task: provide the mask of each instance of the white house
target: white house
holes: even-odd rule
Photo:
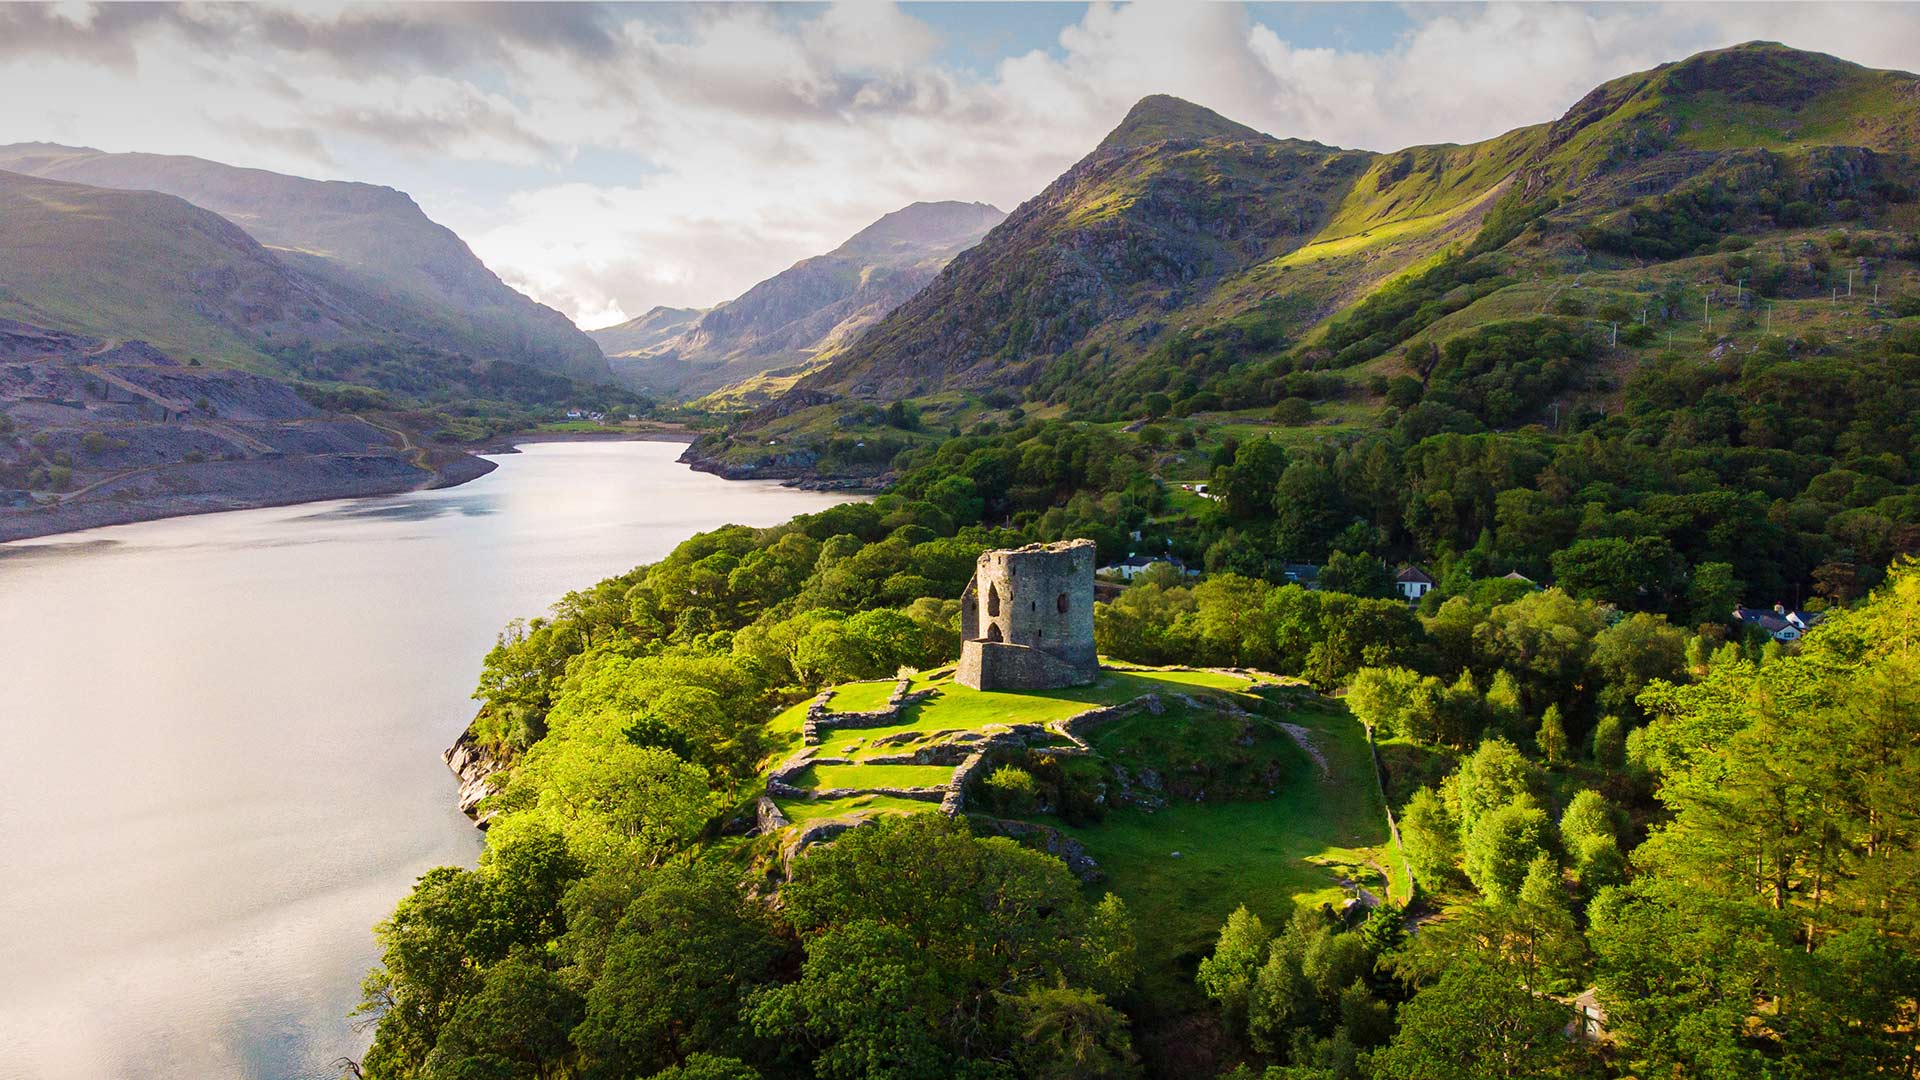
[[[1130,582],[1149,567],[1161,563],[1169,564],[1186,576],[1197,576],[1197,572],[1188,569],[1180,559],[1171,557],[1159,558],[1137,555],[1131,555],[1124,560],[1098,569],[1097,574],[1101,576],[1114,577]]]
[[[1401,569],[1395,579],[1395,587],[1410,602],[1417,601],[1434,588],[1436,581],[1423,569],[1415,564]]]

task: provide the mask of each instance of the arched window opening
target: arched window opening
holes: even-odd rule
[[[990,642],[1001,642],[1004,640],[999,625],[996,623],[990,625],[987,637]]]
[[[997,617],[1000,613],[1000,599],[997,591],[997,587],[990,585],[987,606],[987,613],[989,617]]]
[[[1057,611],[1062,614],[1068,613],[1069,607],[1069,602],[1068,595],[1063,592],[1059,594],[1056,603]]]

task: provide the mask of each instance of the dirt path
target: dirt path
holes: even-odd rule
[[[1276,725],[1287,733],[1316,763],[1321,771],[1323,780],[1330,781],[1332,777],[1330,766],[1324,754],[1313,741],[1310,729],[1300,725],[1276,721]]]

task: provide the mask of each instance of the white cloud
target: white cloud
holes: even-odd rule
[[[1414,6],[1398,36],[1357,47],[1303,47],[1235,5],[1094,4],[1048,48],[1009,56],[984,74],[941,66],[941,36],[909,8],[868,1],[819,11],[745,6],[635,9],[382,7],[0,10],[0,140],[49,138],[121,149],[180,152],[287,171],[405,184],[428,211],[461,233],[501,276],[591,326],[661,303],[711,305],[803,257],[826,250],[882,214],[916,199],[981,199],[1011,210],[1092,147],[1141,95],[1177,93],[1269,133],[1374,149],[1481,138],[1554,117],[1598,82],[1702,49],[1765,37],[1885,67],[1920,67],[1920,16],[1909,6],[1681,5]]]

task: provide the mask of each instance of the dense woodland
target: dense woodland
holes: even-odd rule
[[[1640,408],[1571,436],[1443,433],[1408,442],[1400,423],[1356,446],[1301,455],[1262,440],[1221,449],[1218,499],[1187,515],[1171,509],[1142,438],[1057,421],[951,440],[918,456],[893,493],[764,529],[728,528],[691,538],[666,559],[562,600],[551,616],[512,627],[485,662],[475,734],[515,762],[479,868],[434,870],[380,929],[385,959],[367,981],[365,1015],[379,1026],[363,1070],[375,1077],[1131,1076],[1153,1066],[1165,1029],[1142,1035],[1129,911],[1072,879],[1057,860],[929,814],[857,830],[795,864],[790,882],[739,828],[770,715],[827,684],[945,662],[957,651],[957,600],[979,551],[1031,539],[1089,534],[1119,552],[1133,526],[1201,555],[1202,580],[1157,568],[1097,613],[1102,652],[1130,660],[1259,666],[1335,692],[1380,736],[1426,922],[1391,907],[1353,926],[1304,908],[1283,926],[1236,914],[1191,980],[1218,1009],[1192,1018],[1238,1050],[1245,1076],[1913,1075],[1913,861],[1920,766],[1914,711],[1920,571],[1881,572],[1913,518],[1896,454],[1776,478],[1776,499],[1719,486],[1788,459],[1723,443],[1676,477],[1677,454],[1634,433],[1686,428],[1682,411],[1647,383]],[[1732,604],[1800,583],[1822,590],[1833,613],[1805,642],[1788,649],[1728,624]],[[1440,587],[1416,610],[1385,596],[1387,558],[1399,550],[1439,551]],[[1566,998],[1593,985],[1608,1003],[1609,1042],[1568,1041]],[[1846,453],[1848,426],[1797,413],[1790,437]],[[1327,557],[1321,591],[1280,583],[1283,560]],[[1726,374],[1729,398],[1765,382],[1765,368]],[[1547,589],[1497,576],[1514,566],[1559,583]]]

